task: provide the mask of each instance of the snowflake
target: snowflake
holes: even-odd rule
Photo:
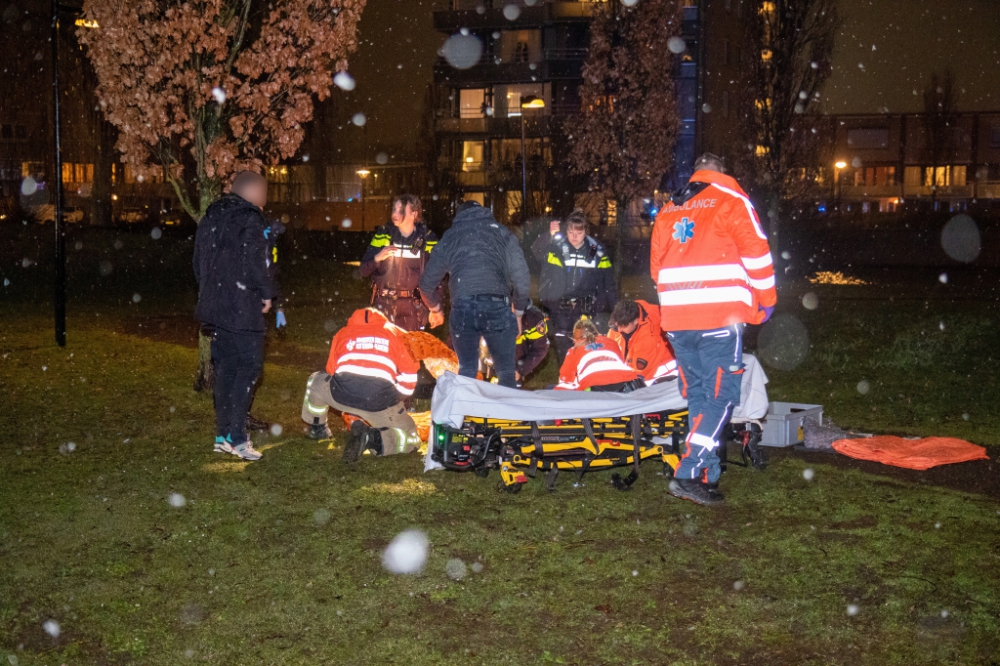
[[[695,222],[686,217],[675,223],[674,227],[675,231],[672,238],[683,244],[692,239],[694,235]]]

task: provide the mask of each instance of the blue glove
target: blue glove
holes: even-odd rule
[[[760,309],[765,314],[764,318],[761,323],[767,322],[773,314],[775,307],[773,306],[761,306]]]
[[[264,236],[264,237],[267,241],[271,232],[271,231],[270,227],[266,227],[263,232]]]
[[[282,310],[278,310],[276,314],[276,328],[281,328],[287,325],[286,317]]]

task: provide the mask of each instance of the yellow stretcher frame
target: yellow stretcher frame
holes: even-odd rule
[[[611,480],[620,490],[627,490],[637,478],[639,463],[657,457],[664,463],[664,472],[671,476],[678,465],[680,448],[687,431],[687,409],[627,417],[558,420],[539,422],[466,417],[460,430],[435,424],[434,459],[450,469],[475,472],[484,477],[494,468],[500,473],[500,489],[512,493],[518,493],[524,484],[540,470],[547,473],[549,490],[554,489],[555,478],[561,472],[575,472],[582,478],[586,472],[632,466],[632,472],[624,479],[616,473]],[[670,438],[670,444],[652,442],[653,437]]]

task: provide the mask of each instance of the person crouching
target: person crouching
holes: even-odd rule
[[[648,386],[677,377],[678,372],[675,357],[661,329],[661,317],[658,306],[643,301],[621,300],[616,305],[611,316],[611,328],[608,333],[608,337],[617,343],[627,364],[639,373]]]
[[[642,377],[623,360],[618,344],[605,336],[600,335],[593,321],[584,317],[576,322],[573,328],[574,345],[568,352],[561,368],[559,382],[555,389],[570,390],[582,390],[627,393],[646,386]]]
[[[344,461],[350,463],[355,462],[365,450],[372,450],[377,456],[410,452],[417,449],[420,443],[415,424],[403,405],[403,399],[413,394],[416,384],[419,365],[411,356],[403,340],[404,331],[388,321],[384,314],[372,307],[355,311],[333,340],[325,372],[316,372],[309,376],[302,411],[302,419],[310,425],[309,438],[322,439],[332,436],[326,422],[329,407],[362,419],[352,422],[350,438],[344,450]]]

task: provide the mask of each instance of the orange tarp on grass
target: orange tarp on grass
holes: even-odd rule
[[[843,439],[832,442],[833,448],[840,453],[853,458],[875,461],[890,465],[917,470],[924,470],[941,465],[988,458],[985,448],[959,439],[940,437],[932,437],[914,440],[893,436],[878,436],[864,439]]]

